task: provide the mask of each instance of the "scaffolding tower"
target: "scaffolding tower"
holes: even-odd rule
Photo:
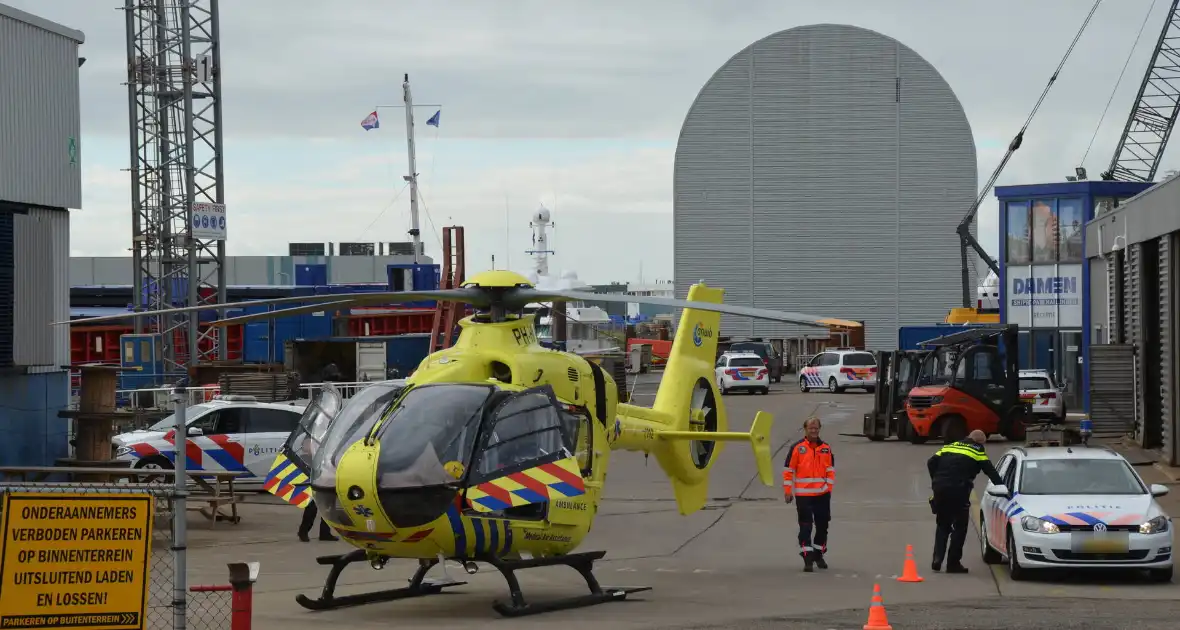
[[[222,116],[218,0],[125,0],[132,195],[133,305],[138,312],[225,302],[225,217],[222,150]],[[198,313],[136,317],[135,333],[159,333],[165,372],[178,373],[201,362],[226,359],[226,345],[220,341],[217,327],[201,327]]]

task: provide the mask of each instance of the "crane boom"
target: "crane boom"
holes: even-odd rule
[[[1103,180],[1149,182],[1154,179],[1180,110],[1180,36],[1180,0],[1173,0],[1131,112],[1111,161],[1109,169],[1101,175]]]

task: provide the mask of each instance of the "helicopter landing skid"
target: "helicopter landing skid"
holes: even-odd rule
[[[511,601],[507,603],[499,601],[494,602],[493,607],[500,615],[507,617],[516,617],[568,609],[586,607],[626,599],[629,594],[650,590],[650,587],[601,587],[593,573],[593,562],[604,557],[606,551],[597,551],[560,556],[517,560],[483,559],[501,572],[509,586]],[[576,570],[585,580],[591,592],[587,595],[556,600],[535,604],[526,603],[515,575],[518,570],[548,566],[567,566]]]
[[[429,570],[438,564],[437,560],[423,560],[410,580],[409,586],[401,588],[340,596],[334,594],[337,582],[345,567],[353,563],[365,560],[367,556],[365,550],[358,550],[343,554],[317,557],[317,563],[332,566],[319,599],[312,599],[302,594],[296,596],[296,602],[308,610],[324,610],[411,598],[441,593],[443,588],[467,584],[465,582],[448,579],[440,580],[426,580],[425,576]]]

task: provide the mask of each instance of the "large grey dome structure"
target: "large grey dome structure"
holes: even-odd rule
[[[898,326],[939,323],[960,300],[959,242],[955,229],[977,194],[977,158],[972,134],[965,112],[949,85],[925,59],[894,39],[863,28],[825,24],[793,28],[761,39],[729,59],[706,83],[688,112],[677,144],[674,171],[674,270],[678,296],[697,280],[726,289],[726,303],[809,313],[865,321],[868,348],[895,348]],[[723,319],[722,334],[791,337],[816,330],[728,316]]]

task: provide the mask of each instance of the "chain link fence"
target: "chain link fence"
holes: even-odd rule
[[[70,524],[54,528],[67,531],[65,542],[44,543],[25,535],[15,547],[36,552],[46,549],[92,553],[91,547],[103,550],[135,548],[135,544],[120,544],[109,539],[88,546],[84,541],[89,536],[69,534],[69,530],[79,531],[83,528],[100,528],[111,523],[93,512],[84,515],[59,513],[55,516],[33,511],[23,514],[2,514],[9,495],[18,501],[20,495],[38,495],[13,505],[44,506],[50,509],[80,507],[126,506],[133,503],[136,495],[148,495],[153,511],[148,564],[144,627],[149,630],[166,630],[176,628],[173,602],[175,589],[179,584],[186,594],[185,628],[195,630],[230,630],[232,589],[228,586],[200,587],[189,588],[186,577],[177,570],[172,524],[175,490],[171,485],[149,483],[20,482],[0,481],[0,522],[7,524],[6,540],[12,540],[13,528],[42,526],[52,518],[73,520]],[[54,571],[73,570],[88,563],[86,555],[56,558],[45,556],[48,561],[29,566],[31,570]],[[130,570],[136,574],[142,573],[142,566],[132,566],[143,557],[137,554],[131,562],[120,562],[118,568]],[[19,550],[4,550],[6,562]],[[12,611],[0,610],[0,617]],[[60,587],[48,587],[57,590],[70,590]],[[106,500],[93,500],[109,496]]]

